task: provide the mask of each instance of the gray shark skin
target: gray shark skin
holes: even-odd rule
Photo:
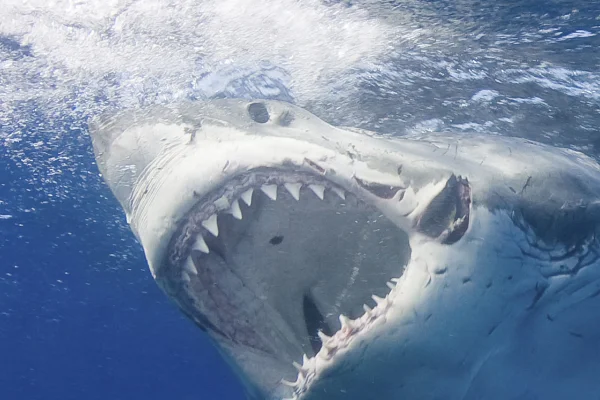
[[[600,394],[600,269],[598,233],[600,218],[600,165],[583,154],[511,137],[431,134],[408,138],[382,136],[358,129],[334,127],[295,105],[273,101],[220,100],[138,110],[92,121],[90,129],[98,166],[126,214],[128,222],[143,247],[152,274],[161,288],[210,338],[241,379],[250,399],[462,399],[597,399]]]

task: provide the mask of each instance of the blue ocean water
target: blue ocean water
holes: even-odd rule
[[[403,135],[427,131],[476,132],[523,137],[576,149],[598,158],[600,142],[600,3],[587,1],[312,1],[271,0],[267,2],[224,0],[219,2],[127,1],[78,3],[69,1],[16,3],[0,1],[5,12],[0,18],[0,399],[243,399],[239,383],[201,332],[174,307],[156,286],[147,269],[142,250],[129,231],[122,212],[97,172],[87,131],[87,120],[101,112],[186,99],[250,97],[283,99],[304,106],[329,122]]]

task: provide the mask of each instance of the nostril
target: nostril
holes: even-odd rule
[[[270,117],[269,113],[265,104],[261,102],[256,102],[248,105],[247,109],[250,117],[252,120],[258,123],[265,123],[269,121]]]

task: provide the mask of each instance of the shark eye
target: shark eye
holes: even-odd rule
[[[248,105],[248,114],[252,120],[258,123],[265,123],[269,121],[270,117],[269,113],[265,104],[260,102],[255,102],[257,103],[252,103]]]
[[[471,199],[471,193],[468,181],[459,176],[451,175],[444,188],[431,202],[427,207],[417,222],[417,227],[420,232],[433,238],[439,238],[443,244],[451,244],[459,240],[467,230],[469,223],[469,219]]]

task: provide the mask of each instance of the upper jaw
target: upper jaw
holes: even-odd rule
[[[452,173],[434,168],[423,168],[429,178],[420,177],[416,183],[399,175],[402,155],[389,154],[382,139],[332,127],[306,111],[286,103],[264,102],[271,118],[265,123],[253,121],[250,110],[253,101],[229,100],[182,106],[175,110],[164,109],[147,111],[133,117],[129,114],[92,125],[93,144],[101,171],[124,208],[133,231],[143,245],[151,272],[156,276],[163,262],[170,239],[189,210],[202,198],[233,177],[258,168],[287,168],[319,175],[375,205],[398,224],[412,224],[405,216],[414,207],[418,207],[419,198],[411,193],[433,182],[445,182]],[[401,203],[404,207],[375,195],[360,185],[361,181],[408,189]]]

